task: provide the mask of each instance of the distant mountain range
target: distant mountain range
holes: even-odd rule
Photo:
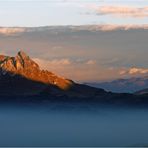
[[[139,95],[148,94],[148,88],[146,89],[145,89],[135,92],[136,95]]]
[[[37,63],[34,62],[27,54],[21,51],[14,57],[7,56],[3,55],[0,55],[0,101],[8,103],[9,102],[36,102],[42,103],[59,102],[70,102],[68,103],[74,102],[94,104],[100,104],[104,103],[116,105],[116,104],[135,105],[141,105],[139,104],[147,105],[148,103],[147,94],[136,95],[136,94],[121,93],[117,93],[107,92],[101,88],[97,88],[82,84],[75,83],[71,80],[66,79],[46,70],[41,70]]]
[[[134,77],[127,79],[118,79],[110,82],[94,83],[85,83],[88,85],[98,88],[102,88],[106,90],[107,91],[109,91],[121,93],[133,93],[140,90],[147,88],[148,88],[148,76],[144,76],[146,77],[142,77],[136,78],[138,77]]]

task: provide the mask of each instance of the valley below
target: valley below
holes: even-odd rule
[[[51,103],[50,105],[18,105],[1,105],[0,110],[0,146],[12,146],[16,147],[21,146],[29,147],[44,146],[49,146],[53,147],[62,146],[67,147],[74,146],[78,147],[87,146],[118,146],[147,146],[148,137],[147,135],[148,131],[147,127],[148,123],[148,109],[144,108],[139,109],[133,108],[127,108],[104,106],[93,106],[93,108],[87,105],[73,104],[56,104]]]

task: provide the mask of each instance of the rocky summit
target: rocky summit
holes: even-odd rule
[[[61,89],[67,89],[72,85],[72,81],[66,79],[58,76],[53,73],[46,70],[41,70],[38,64],[29,57],[25,52],[21,51],[19,51],[15,57],[6,56],[4,55],[0,55],[0,75],[3,76],[7,74],[14,76],[18,75],[23,77],[29,80],[30,80],[43,83],[48,85],[49,84],[54,85],[60,88]]]

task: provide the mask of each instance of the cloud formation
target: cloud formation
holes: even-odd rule
[[[13,28],[9,27],[8,28],[6,27],[1,27],[0,30],[0,34],[7,35],[13,35],[19,33],[25,32],[27,30],[25,28],[21,28],[17,27],[16,28],[12,27]]]
[[[129,74],[130,75],[143,74],[148,74],[148,68],[138,68],[135,67],[131,68],[127,70],[122,70],[118,73],[121,75]]]
[[[33,58],[33,60],[37,62],[40,65],[41,69],[46,69],[50,71],[66,78],[71,79],[77,81],[86,81],[91,80],[95,78],[99,75],[98,71],[102,72],[101,67],[100,67],[97,65],[95,60],[90,60],[92,59],[86,60],[85,59],[79,60],[76,59],[74,60],[66,58],[65,59],[61,58],[62,59],[57,59],[47,60],[39,58]],[[104,72],[101,76],[105,76]],[[96,70],[98,68],[101,70]]]
[[[85,30],[94,32],[95,31],[105,31],[122,30],[139,29],[141,29],[148,30],[148,24],[139,25],[131,24],[118,25],[116,24],[99,24],[97,25],[89,25],[73,26],[66,26],[67,29],[71,32],[76,32]],[[31,33],[40,32],[38,33],[45,31],[50,33],[54,35],[57,35],[59,33],[66,32],[65,26],[54,26],[56,27],[50,26],[44,26],[42,27],[0,27],[0,35],[10,36],[22,33],[31,32]],[[54,45],[53,50],[58,50],[63,48],[62,44],[61,46],[55,46]],[[75,39],[79,38],[79,36],[73,35],[74,40]],[[57,31],[52,31],[55,30]]]
[[[96,64],[96,61],[94,60],[89,60],[85,63],[88,65],[92,65]]]
[[[104,24],[106,25],[98,25],[98,30],[105,31],[121,30],[125,30],[136,29],[148,29],[148,25],[144,24],[146,25],[131,25],[133,24],[122,25],[108,24]]]
[[[46,60],[35,58],[34,59],[35,61],[41,65],[41,67],[45,67],[43,68],[47,67],[46,68],[50,66],[64,66],[72,64],[71,63],[70,59],[64,58],[66,59],[60,59]]]
[[[107,5],[109,6],[98,6],[100,7],[94,6],[90,8],[94,9],[96,14],[99,15],[109,15],[121,17],[148,17],[148,6],[142,7],[125,6],[115,5],[116,6],[111,5]]]

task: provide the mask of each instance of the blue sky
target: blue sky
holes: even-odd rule
[[[37,26],[60,25],[74,25],[97,24],[147,24],[148,22],[148,18],[147,14],[141,17],[139,17],[133,16],[128,14],[128,16],[125,15],[121,16],[121,12],[118,13],[119,9],[123,7],[128,7],[128,12],[131,8],[141,8],[142,9],[148,6],[148,1],[146,0],[0,0],[0,26]],[[110,6],[116,6],[120,8],[114,8],[118,10],[113,14],[108,14],[111,13],[110,11],[107,13],[105,8],[105,13],[99,10],[101,7],[107,7]],[[136,12],[142,13],[146,10],[140,11],[139,12],[140,9]],[[134,10],[131,10],[131,14],[132,12]]]

